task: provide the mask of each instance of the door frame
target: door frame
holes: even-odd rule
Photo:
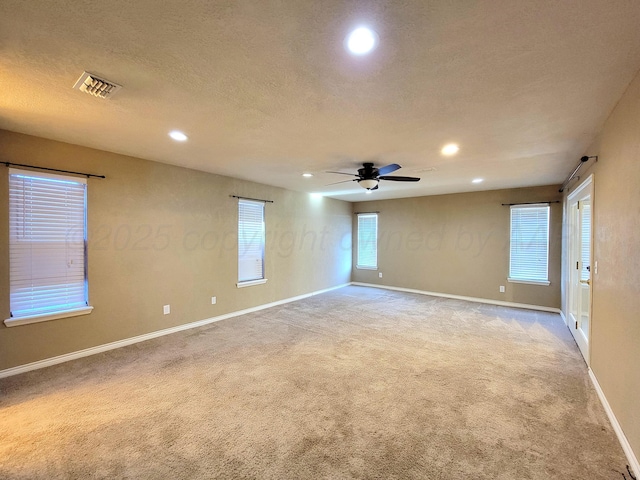
[[[572,273],[573,261],[572,248],[575,248],[572,227],[573,220],[572,215],[571,206],[575,199],[583,195],[589,191],[591,203],[590,230],[590,266],[594,266],[594,199],[595,195],[594,180],[594,174],[592,173],[571,192],[566,198],[565,219],[566,217],[565,232],[567,242],[565,264],[565,273],[564,278],[566,289],[564,312],[565,322],[581,352],[587,365],[590,366],[590,359],[593,318],[593,292],[595,273],[595,268],[591,268],[591,282],[589,286],[589,322],[587,335],[587,339],[584,339],[583,333],[576,328],[571,318],[571,302],[574,295],[572,281]]]

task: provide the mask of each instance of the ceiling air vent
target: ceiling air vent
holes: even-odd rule
[[[118,90],[122,88],[121,86],[96,76],[87,72],[84,72],[75,84],[73,88],[103,99],[109,98],[115,94]]]

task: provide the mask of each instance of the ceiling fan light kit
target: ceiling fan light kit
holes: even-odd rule
[[[368,190],[371,190],[377,187],[379,181],[376,179],[359,179],[358,182],[360,186]]]

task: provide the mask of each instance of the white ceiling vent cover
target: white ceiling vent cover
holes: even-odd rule
[[[118,90],[122,88],[121,86],[96,76],[85,71],[76,82],[73,88],[103,99],[109,98],[115,94]]]

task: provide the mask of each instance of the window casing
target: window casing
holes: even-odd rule
[[[266,282],[264,265],[265,239],[264,202],[241,199],[239,199],[238,208],[238,287],[253,285]]]
[[[9,217],[10,301],[11,317],[5,321],[6,326],[11,326],[91,313],[92,308],[88,306],[88,294],[86,252],[86,179],[9,169]]]
[[[545,204],[534,204],[532,205],[515,205],[511,207],[510,248],[510,260],[509,281],[536,284],[549,285],[548,271],[549,249],[549,236],[550,206]]]
[[[378,217],[377,213],[370,213],[368,214],[358,214],[357,219],[357,256],[356,267],[360,269],[377,269]]]

